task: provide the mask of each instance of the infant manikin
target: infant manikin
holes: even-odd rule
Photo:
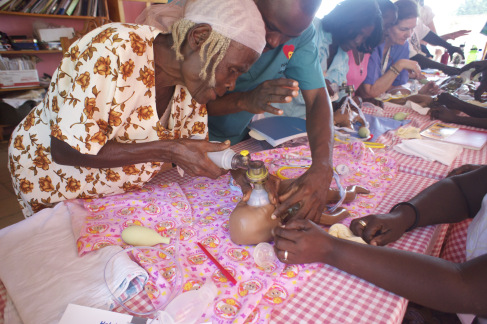
[[[272,229],[281,224],[280,219],[272,219],[271,216],[276,207],[270,203],[267,192],[264,188],[264,184],[268,176],[268,171],[262,161],[250,161],[248,170],[246,174],[248,179],[253,185],[253,189],[250,197],[248,201],[240,201],[231,214],[229,220],[229,227],[231,240],[237,244],[246,244],[244,245],[257,244],[263,242],[268,242],[272,240]]]
[[[272,241],[273,237],[272,232],[273,228],[282,224],[282,219],[271,219],[275,206],[269,203],[268,194],[264,188],[264,184],[268,177],[268,173],[267,169],[262,161],[251,161],[247,173],[247,177],[254,187],[248,202],[240,201],[230,215],[229,224],[230,236],[232,241],[237,244],[250,245]],[[319,223],[322,225],[331,225],[340,221],[349,216],[348,210],[340,207],[330,213],[324,212],[322,215]],[[369,194],[368,189],[358,186],[349,186],[346,189],[344,202],[349,202],[354,200],[358,194]],[[327,203],[337,203],[341,198],[339,189],[328,189]],[[292,184],[293,179],[281,181],[279,189],[279,194],[285,191]],[[288,216],[292,215],[294,211],[290,208]]]

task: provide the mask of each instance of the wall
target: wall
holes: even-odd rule
[[[32,24],[36,21],[40,21],[44,23],[51,24],[58,26],[72,27],[76,30],[82,30],[84,25],[85,20],[81,19],[49,18],[30,17],[26,16],[2,15],[0,13],[0,30],[10,35],[26,35],[30,38],[33,34]],[[42,77],[44,72],[45,73],[52,75],[62,59],[62,53],[52,53],[48,54],[39,54],[37,55],[42,61],[37,64],[37,68],[39,72],[39,76]]]
[[[124,9],[125,18],[125,22],[131,23],[135,22],[136,17],[145,9],[146,5],[145,3],[129,1],[124,1],[123,5]]]

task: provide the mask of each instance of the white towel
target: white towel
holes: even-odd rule
[[[394,146],[394,151],[395,150],[403,154],[415,156],[422,158],[428,161],[437,161],[443,164],[450,166],[456,158],[462,152],[463,148],[458,145],[431,140],[419,139],[413,139],[411,140],[404,141],[400,144]]]
[[[421,115],[425,115],[429,112],[430,108],[426,107],[423,107],[416,103],[409,100],[405,103],[406,108],[407,107],[410,108],[415,111]]]
[[[104,269],[107,262],[113,255],[122,250],[120,246],[109,246],[88,254],[82,257],[78,256],[77,249],[72,231],[69,212],[65,203],[59,203],[54,208],[44,209],[31,217],[11,226],[0,230],[0,278],[4,284],[24,324],[39,323],[58,323],[64,311],[69,303],[104,309],[108,309],[112,301],[112,297],[105,283],[104,276]],[[121,281],[125,280],[120,275],[114,278]]]

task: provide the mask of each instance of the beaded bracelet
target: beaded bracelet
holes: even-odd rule
[[[420,215],[418,209],[414,205],[409,202],[400,202],[392,207],[389,213],[393,212],[396,208],[402,205],[406,205],[410,207],[414,210],[415,214],[415,218],[414,223],[405,231],[408,232],[414,229],[417,225],[419,221]]]
[[[390,67],[390,72],[391,70],[394,74],[399,75],[400,73],[397,68],[395,68],[392,64]]]

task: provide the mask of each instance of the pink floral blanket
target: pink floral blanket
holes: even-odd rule
[[[214,323],[266,323],[269,319],[271,310],[289,300],[319,265],[315,264],[287,266],[276,260],[273,265],[265,269],[256,265],[253,259],[254,246],[238,246],[230,240],[227,219],[242,195],[231,188],[229,174],[216,180],[205,178],[196,178],[181,185],[176,183],[150,184],[137,191],[109,197],[85,201],[85,206],[90,212],[84,223],[77,243],[80,256],[108,245],[124,245],[120,236],[123,229],[134,224],[151,228],[165,236],[173,237],[179,233],[177,258],[183,271],[183,291],[199,288],[206,280],[214,280],[220,293],[201,320],[210,320]],[[372,192],[368,195],[361,195],[354,201],[343,206],[349,210],[351,217],[342,222],[349,225],[350,219],[372,213],[384,195],[396,173],[395,162],[386,155],[375,154],[361,143],[355,143],[334,147],[334,166],[342,170],[340,180],[343,186],[362,185]],[[306,166],[310,164],[310,152],[307,146],[276,149],[253,154],[252,158],[265,161],[271,172],[292,178],[306,171]],[[149,272],[149,279],[144,289],[156,307],[165,301],[174,282],[176,267],[168,267]],[[238,283],[234,287],[195,243],[200,241],[236,279]],[[177,240],[172,239],[171,244],[156,246],[168,253],[175,254]]]

